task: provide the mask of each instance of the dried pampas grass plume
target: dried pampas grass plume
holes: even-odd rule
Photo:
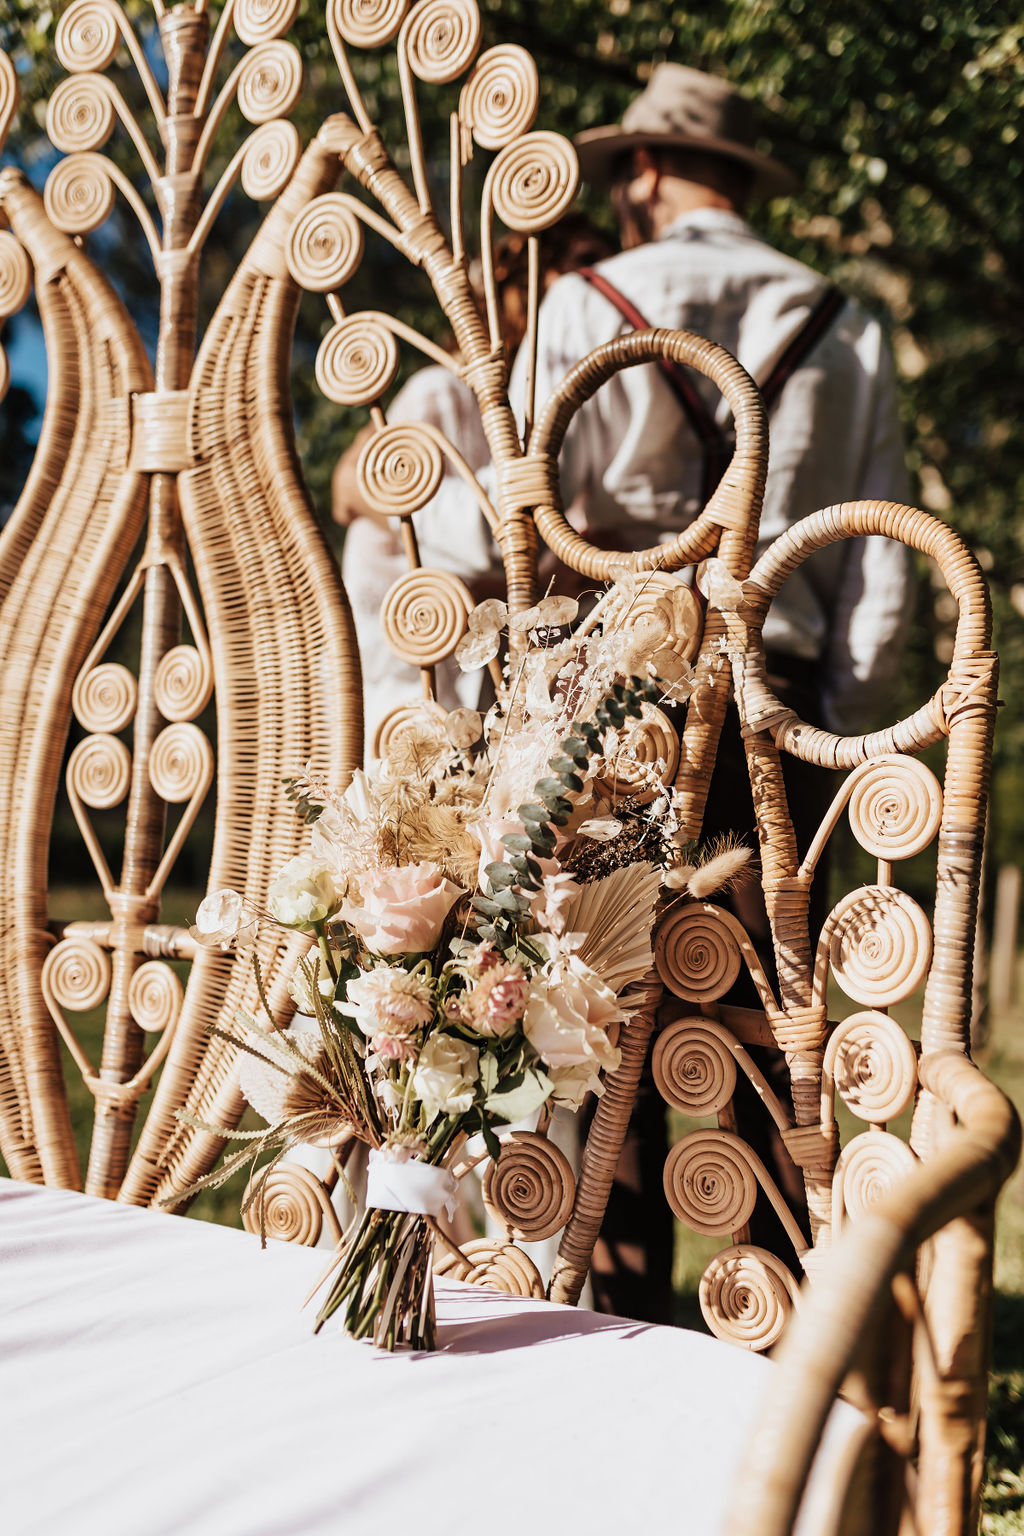
[[[697,864],[681,864],[669,870],[664,882],[669,889],[685,892],[695,900],[705,900],[738,884],[750,873],[752,851],[741,843],[732,835],[726,835],[713,841],[706,850],[700,850]]]

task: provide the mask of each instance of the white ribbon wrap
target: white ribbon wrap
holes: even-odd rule
[[[371,1149],[369,1153],[366,1192],[366,1205],[368,1209],[390,1210],[438,1217],[443,1210],[451,1220],[456,1210],[458,1183],[448,1170],[417,1160],[397,1161],[381,1150]]]

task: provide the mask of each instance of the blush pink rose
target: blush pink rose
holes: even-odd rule
[[[422,954],[431,950],[437,941],[449,911],[464,891],[443,876],[435,863],[424,862],[367,872],[358,877],[360,899],[343,903],[340,915],[374,953],[381,955]]]

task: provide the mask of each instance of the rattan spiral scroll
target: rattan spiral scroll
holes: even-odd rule
[[[512,1243],[483,1238],[470,1241],[462,1246],[463,1260],[446,1250],[439,1251],[434,1266],[434,1272],[440,1276],[453,1278],[497,1290],[512,1296],[543,1298],[544,1287],[539,1274],[531,1259]]]
[[[483,1197],[486,1208],[512,1238],[522,1241],[539,1241],[551,1236],[563,1227],[571,1211],[575,1194],[575,1181],[571,1166],[564,1154],[545,1137],[531,1132],[514,1132],[509,1138],[503,1139],[500,1160],[488,1164],[483,1183]]]
[[[342,320],[331,329],[321,344],[316,361],[316,380],[323,394],[337,404],[349,406],[367,404],[377,400],[394,381],[399,367],[399,349],[393,333],[377,320],[365,315],[355,315]]]
[[[299,0],[235,0],[233,22],[236,33],[241,41],[247,45],[252,46],[273,40],[284,35],[292,24],[299,7]]]
[[[182,722],[193,719],[208,703],[213,691],[212,669],[194,646],[183,644],[174,647],[162,657],[157,669],[154,687],[154,697],[158,708],[167,721]]]
[[[701,1017],[680,1019],[667,1026],[657,1038],[652,1059],[652,1070],[655,1083],[665,1101],[686,1115],[696,1117],[718,1113],[731,1098],[735,1088],[737,1073],[735,1058],[722,1037],[722,1029]]]
[[[63,80],[55,89],[47,105],[46,127],[48,136],[57,149],[67,153],[99,149],[107,142],[115,125],[115,113],[112,101],[101,78],[93,76],[79,76]]]
[[[644,704],[642,720],[620,731],[621,745],[614,758],[614,776],[601,780],[603,787],[618,794],[644,790],[649,791],[652,796],[657,793],[658,786],[673,783],[679,761],[680,745],[678,733],[668,716],[656,707]]]
[[[133,974],[129,988],[129,1007],[135,1023],[146,1032],[160,1032],[175,1024],[181,1009],[184,993],[181,981],[164,961],[152,960],[143,963]]]
[[[90,732],[115,733],[124,729],[134,716],[138,699],[138,685],[136,677],[123,664],[107,662],[96,666],[79,676],[73,689],[72,702],[75,715],[83,727]]]
[[[120,34],[113,6],[103,0],[79,0],[63,14],[56,30],[55,46],[58,59],[69,72],[103,71],[114,61],[120,42]]]
[[[262,124],[287,115],[296,105],[302,90],[303,76],[301,57],[293,44],[278,40],[259,45],[246,56],[239,67],[237,90],[238,106],[246,120],[254,124]]]
[[[301,149],[299,132],[292,123],[282,120],[274,120],[263,125],[254,132],[246,148],[241,167],[241,183],[246,194],[255,201],[266,201],[276,198],[287,184],[298,162]]]
[[[247,1231],[255,1233],[265,1232],[267,1237],[311,1247],[318,1243],[331,1202],[321,1180],[300,1164],[280,1162],[266,1174],[257,1173],[247,1187],[243,1203],[243,1225]]]
[[[757,1195],[757,1182],[742,1142],[725,1132],[697,1130],[684,1137],[673,1146],[665,1162],[664,1183],[666,1197],[675,1215],[695,1232],[716,1237],[731,1235],[745,1225],[753,1212]]]
[[[575,198],[579,181],[578,161],[572,144],[560,135],[546,131],[540,131],[524,136],[501,151],[487,176],[494,210],[509,229],[528,234],[544,231],[565,214]]]
[[[864,1012],[845,1019],[830,1042],[827,1062],[830,1057],[835,1088],[850,1111],[861,1119],[878,1126],[896,1118],[913,1102],[917,1084],[917,1061],[914,1047],[900,1026],[890,1016],[876,1012]]]
[[[378,726],[373,743],[373,754],[378,757],[387,757],[401,734],[410,730],[421,731],[432,722],[443,728],[447,715],[443,707],[432,701],[420,700],[401,704],[390,710]]]
[[[687,666],[697,656],[703,631],[703,620],[699,604],[691,589],[677,576],[664,572],[645,573],[639,592],[621,592],[614,606],[615,621],[627,629],[640,631],[659,675],[669,682],[679,682],[686,674]]]
[[[517,45],[501,45],[487,50],[478,60],[461,93],[459,115],[481,147],[493,150],[501,149],[529,130],[535,119],[539,102],[539,79],[536,65],[528,52]]]
[[[373,509],[389,515],[407,516],[425,506],[436,493],[443,476],[443,462],[440,449],[430,436],[415,426],[387,427],[370,440],[361,454],[357,471],[360,489]]]
[[[833,1180],[834,1200],[851,1220],[862,1216],[871,1206],[888,1193],[916,1167],[916,1159],[907,1144],[890,1133],[872,1129],[856,1137],[845,1147],[838,1160]]]
[[[397,35],[409,8],[410,0],[329,0],[328,13],[345,42],[357,48],[372,48],[386,45]]]
[[[659,926],[655,941],[655,961],[659,976],[671,992],[682,999],[700,1003],[713,1001],[723,996],[736,981],[742,966],[741,950],[724,917],[715,908],[684,906],[672,910]]]
[[[286,245],[286,260],[291,276],[302,286],[314,292],[331,292],[341,287],[352,275],[361,261],[363,250],[362,227],[340,194],[327,193],[311,201],[292,225]]]
[[[42,975],[43,988],[58,1006],[78,1012],[85,1012],[100,1006],[110,989],[112,971],[110,955],[92,940],[81,938],[68,938],[60,941],[45,958]]]
[[[97,734],[85,738],[72,752],[67,769],[67,782],[70,790],[85,804],[94,809],[108,809],[120,803],[128,793],[131,779],[131,755],[127,746],[117,737],[105,734]]]
[[[466,631],[468,615],[473,606],[472,597],[462,582],[451,573],[437,569],[419,568],[403,575],[389,589],[381,606],[380,623],[384,635],[395,654],[411,665],[422,668],[432,667],[450,656]]]
[[[883,1006],[901,1001],[911,995],[924,980],[930,966],[932,947],[931,931],[926,916],[918,904],[905,892],[889,887],[872,886],[853,892],[835,911],[829,958],[837,983],[849,998],[870,1006]]]
[[[44,192],[44,205],[48,217],[57,228],[71,235],[91,232],[108,218],[114,206],[114,186],[101,157],[90,152],[70,156],[56,165],[46,181]]]
[[[874,857],[888,861],[906,859],[920,852],[931,843],[939,829],[942,812],[942,791],[937,778],[927,766],[916,759],[893,754],[864,765],[851,776],[853,785],[848,808],[850,825],[859,842]]]
[[[186,723],[175,723],[162,730],[154,742],[149,763],[150,780],[156,793],[171,804],[184,803],[203,790],[212,781],[214,764],[212,748],[208,739],[197,726]]]
[[[32,282],[31,266],[27,255],[17,238],[8,231],[0,231],[0,319],[12,315],[22,307],[30,295]]]
[[[479,47],[481,31],[480,15],[475,0],[420,0],[406,22],[403,32],[407,59],[415,75],[425,83],[444,84],[452,82],[465,72],[476,56]]]
[[[781,1261],[764,1249],[748,1245],[736,1245],[715,1256],[705,1270],[700,1282],[699,1298],[702,1315],[714,1335],[720,1339],[756,1351],[767,1350],[778,1341],[792,1314],[797,1293],[796,1282]]]

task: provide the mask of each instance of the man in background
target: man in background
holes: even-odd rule
[[[880,325],[808,267],[777,252],[744,221],[745,209],[797,187],[789,170],[760,151],[753,107],[727,82],[681,65],[659,65],[619,125],[587,131],[576,140],[584,175],[610,192],[622,232],[624,252],[556,283],[541,307],[536,375],[538,405],[585,354],[622,333],[649,325],[683,329],[717,342],[738,358],[762,389],[770,419],[770,453],[759,550],[801,517],[836,502],[869,498],[905,501],[906,475],[891,361]],[[570,424],[560,461],[563,502],[583,505],[593,542],[629,550],[668,541],[694,520],[718,482],[731,454],[730,413],[711,382],[685,370],[650,366],[620,371],[585,404]],[[859,730],[884,701],[899,665],[910,594],[908,551],[891,540],[868,538],[834,544],[801,566],[772,605],[764,630],[770,684],[801,717],[846,734]],[[671,1313],[672,1226],[660,1185],[666,1144],[664,1108],[649,1085],[641,1093],[595,1263],[595,1296],[601,1309],[663,1322]],[[755,822],[736,712],[730,709],[712,782],[702,840],[735,831],[756,847]],[[789,758],[784,765],[798,844],[804,853],[830,798],[829,776]],[[799,1214],[803,1181],[779,1144],[757,1144],[764,1112],[740,1073],[740,1130],[758,1149]],[[734,895],[735,908],[772,973],[768,925],[759,890],[753,881]],[[770,1214],[758,1206],[750,1236],[796,1263],[794,1253]],[[816,880],[811,931],[815,935],[827,911],[826,879]],[[512,401],[524,391],[516,369]]]

